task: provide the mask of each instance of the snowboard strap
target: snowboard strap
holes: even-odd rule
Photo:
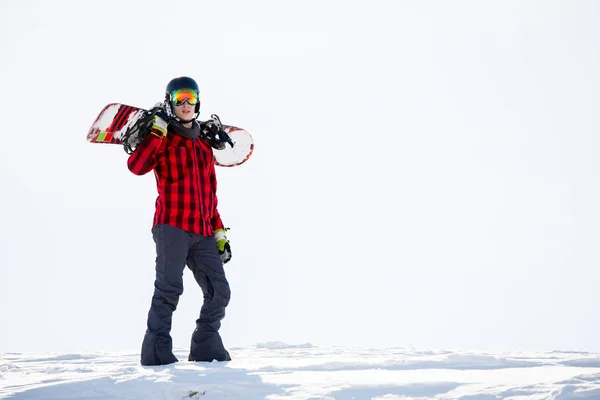
[[[204,122],[200,122],[200,134],[201,138],[210,144],[214,148],[218,150],[223,150],[227,143],[233,148],[234,143],[227,133],[223,130],[222,125],[220,119],[216,114],[212,114],[210,119]]]
[[[170,119],[166,114],[164,109],[159,107],[155,107],[145,112],[145,115],[138,119],[124,134],[122,140],[125,152],[128,154],[132,154],[140,143],[146,138],[152,129],[153,117],[157,115],[167,121]]]

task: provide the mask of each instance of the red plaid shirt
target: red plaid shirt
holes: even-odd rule
[[[213,151],[209,144],[199,138],[192,140],[170,132],[164,139],[151,134],[141,143],[133,154],[128,157],[128,167],[135,175],[142,175],[154,170],[157,183],[158,195],[153,225],[166,224],[194,233],[206,236],[213,236],[214,230],[223,229],[223,224],[217,210],[216,179]]]

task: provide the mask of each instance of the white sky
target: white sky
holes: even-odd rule
[[[192,75],[201,86],[202,120],[216,112],[225,123],[240,126],[253,133],[256,146],[253,158],[240,168],[218,169],[220,210],[229,232],[234,257],[226,269],[234,294],[221,330],[226,346],[243,345],[269,340],[321,344],[512,350],[573,349],[599,351],[600,210],[599,163],[600,93],[600,4],[596,1],[353,1],[255,2],[233,1],[68,1],[0,0],[0,107],[3,123],[0,150],[0,205],[4,213],[0,235],[0,351],[66,351],[140,348],[153,287],[155,250],[150,231],[156,194],[154,176],[136,177],[127,170],[123,148],[85,143],[86,132],[103,106],[114,101],[148,108],[162,99],[166,83],[175,76]],[[187,347],[203,297],[187,270],[184,292],[174,319],[174,346]]]

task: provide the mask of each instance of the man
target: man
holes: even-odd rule
[[[142,175],[153,170],[156,178],[158,193],[152,231],[157,253],[155,288],[148,317],[147,328],[142,344],[141,365],[164,365],[178,361],[172,351],[172,339],[170,335],[172,317],[183,289],[183,272],[187,264],[203,292],[204,302],[191,339],[189,361],[227,361],[231,359],[221,340],[219,329],[230,299],[230,289],[222,265],[231,259],[230,245],[225,235],[226,230],[217,210],[216,178],[212,148],[201,136],[197,119],[200,109],[199,87],[195,81],[188,77],[178,77],[168,83],[166,90],[165,112],[154,116],[152,130],[128,160],[128,167],[133,174]]]

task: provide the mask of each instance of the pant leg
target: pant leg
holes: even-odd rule
[[[232,360],[223,344],[219,332],[221,321],[225,315],[225,309],[229,303],[230,297],[230,288],[224,272],[223,264],[218,253],[216,242],[213,237],[198,236],[190,250],[188,257],[188,265],[192,271],[195,279],[203,291],[204,301],[199,317],[196,322],[196,328],[192,335],[189,361],[227,361]]]
[[[172,340],[170,333],[173,313],[177,306],[180,296],[183,292],[183,274],[189,249],[191,237],[189,233],[177,228],[167,225],[156,225],[152,231],[156,246],[156,272],[155,287],[148,316],[146,333],[142,344],[141,359],[141,365],[161,365],[168,364],[178,361],[172,351]]]

